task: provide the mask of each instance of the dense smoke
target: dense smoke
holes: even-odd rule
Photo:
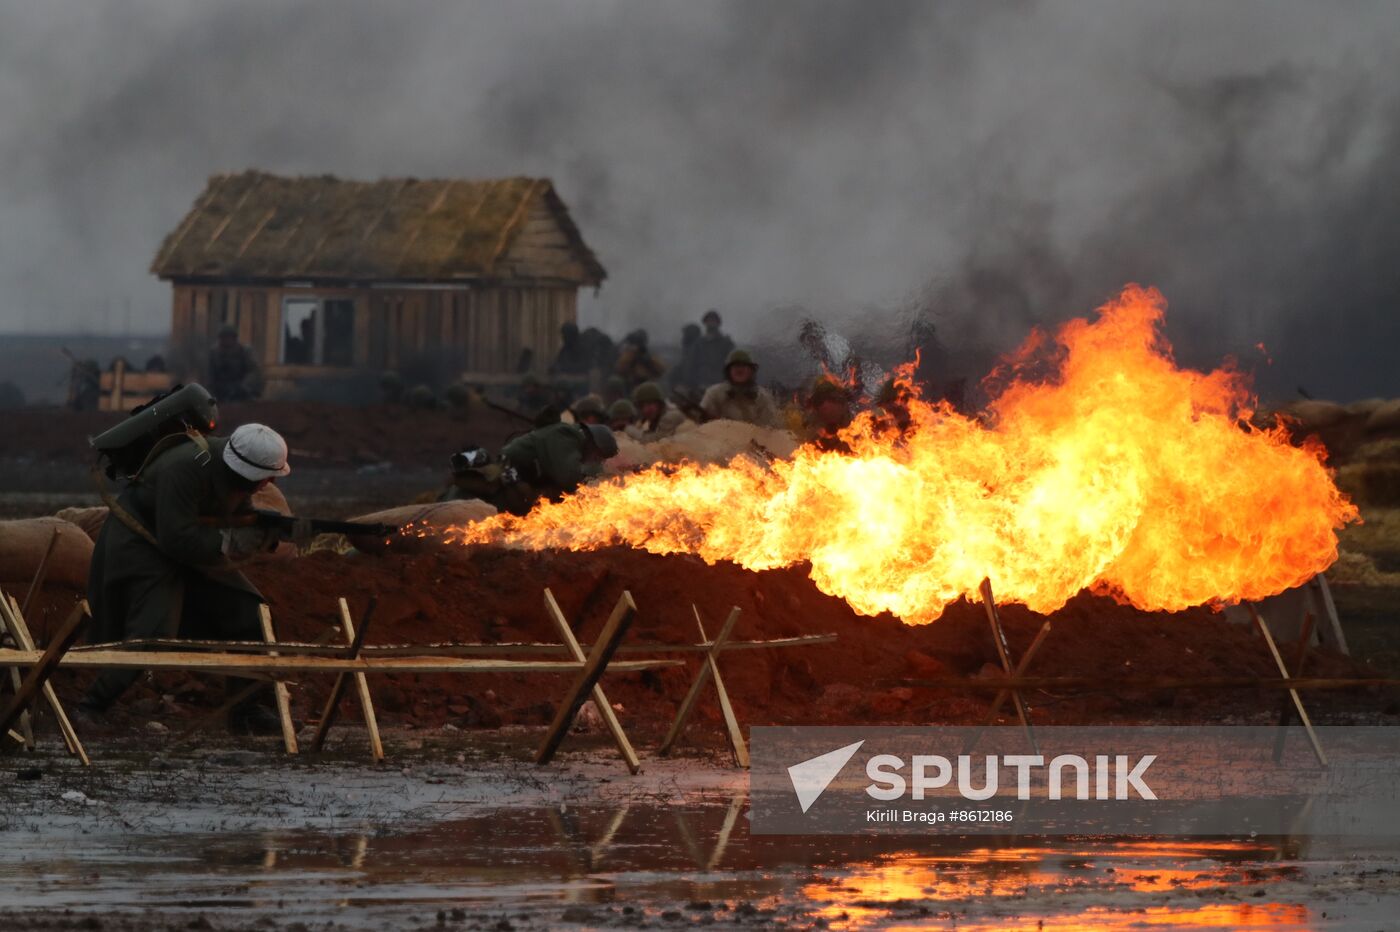
[[[146,273],[151,256],[213,172],[252,168],[358,177],[540,175],[552,176],[611,276],[584,314],[613,331],[644,323],[670,338],[680,323],[716,305],[742,340],[790,339],[795,321],[810,314],[855,335],[882,332],[894,346],[916,317],[932,321],[955,359],[970,363],[1016,342],[1030,324],[1086,311],[1130,280],[1158,285],[1171,301],[1168,329],[1186,361],[1204,364],[1234,351],[1272,393],[1346,397],[1397,392],[1391,349],[1400,339],[1400,86],[1391,77],[1400,47],[1394,4],[1236,3],[617,2],[309,3],[70,2],[10,4],[0,15],[0,330],[162,330],[168,318],[168,292]]]

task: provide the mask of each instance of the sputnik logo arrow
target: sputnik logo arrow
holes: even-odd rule
[[[809,759],[787,768],[794,789],[803,813],[807,812],[838,774],[864,743],[865,739]]]

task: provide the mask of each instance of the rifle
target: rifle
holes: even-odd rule
[[[483,395],[481,398],[482,402],[489,408],[504,414],[517,420],[529,423],[534,426],[535,418],[517,410],[493,401]]]
[[[320,519],[304,519],[267,510],[256,510],[237,513],[227,518],[211,517],[200,517],[199,524],[213,527],[258,527],[276,530],[279,536],[288,539],[292,537],[294,525],[299,521],[309,521],[312,531],[318,534],[331,533],[358,536],[387,537],[398,533],[399,528],[394,525]]]
[[[699,424],[705,423],[712,419],[710,414],[690,395],[678,389],[673,389],[671,399],[680,411],[689,418]]]

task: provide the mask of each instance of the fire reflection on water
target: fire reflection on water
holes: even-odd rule
[[[818,914],[835,929],[926,929],[930,921],[955,922],[959,930],[1048,929],[1064,931],[1133,928],[1309,929],[1312,917],[1307,905],[1269,900],[1269,884],[1298,875],[1297,866],[1279,858],[1294,856],[1276,846],[1240,841],[1123,841],[1036,847],[974,847],[955,854],[930,855],[923,852],[895,852],[851,868],[838,882],[808,884],[802,896],[822,905]],[[1160,906],[1153,894],[1181,894],[1224,901]]]

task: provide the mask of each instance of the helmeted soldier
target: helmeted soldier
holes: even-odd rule
[[[94,619],[94,642],[179,636],[247,641],[262,640],[258,591],[237,568],[239,561],[276,546],[277,534],[255,527],[229,527],[240,514],[250,513],[252,496],[272,480],[290,473],[285,440],[270,428],[256,423],[240,426],[228,438],[191,436],[158,449],[118,498],[95,544],[88,588]],[[90,721],[101,716],[140,675],[136,670],[106,670],[93,682],[78,710]],[[257,695],[232,709],[229,722],[231,729],[271,733],[280,725]],[[232,689],[244,685],[244,681],[230,681]]]
[[[628,431],[629,435],[640,441],[647,442],[671,436],[689,420],[675,405],[667,401],[658,384],[654,382],[644,382],[634,391],[632,400],[637,410],[637,421]]]
[[[258,365],[251,348],[239,342],[237,329],[228,323],[219,328],[216,345],[210,351],[208,361],[208,386],[213,395],[221,401],[246,401],[257,397],[260,392]]]
[[[702,397],[701,407],[711,418],[743,421],[765,427],[781,427],[780,417],[772,395],[757,384],[757,365],[747,351],[736,349],[728,355],[724,368],[725,381],[712,385]]]

